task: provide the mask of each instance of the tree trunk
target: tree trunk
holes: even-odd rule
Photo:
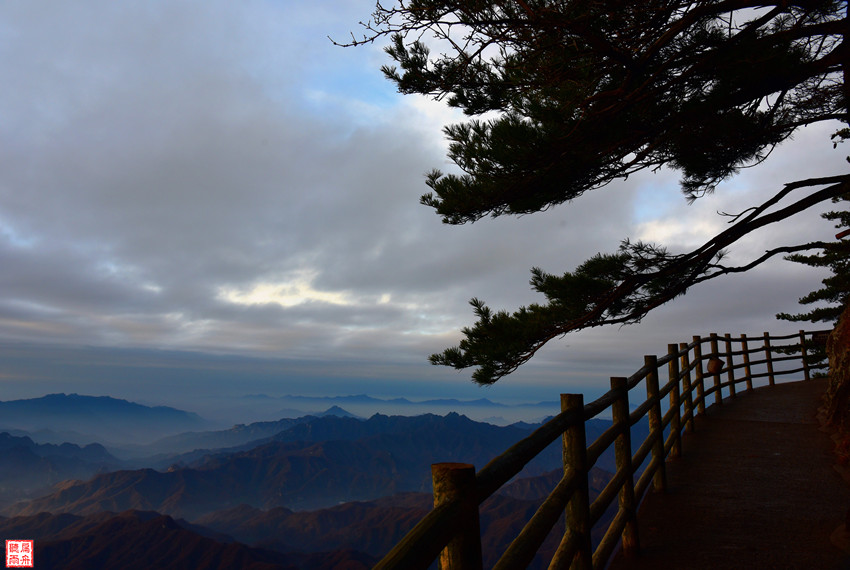
[[[835,328],[828,337],[826,350],[829,362],[829,373],[830,379],[826,397],[826,419],[834,426],[845,432],[850,432],[850,303],[845,308]]]

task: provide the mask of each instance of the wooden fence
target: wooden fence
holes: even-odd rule
[[[735,397],[740,384],[753,391],[754,380],[773,385],[778,376],[801,374],[808,381],[807,347],[823,343],[829,331],[802,331],[793,335],[732,338],[730,334],[693,337],[692,343],[670,344],[665,357],[645,356],[644,366],[628,378],[612,377],[610,392],[585,406],[582,394],[561,394],[562,412],[476,472],[472,465],[460,463],[433,464],[434,507],[374,568],[379,569],[426,569],[439,557],[442,569],[477,570],[483,567],[477,507],[523,469],[525,465],[560,436],[563,442],[564,476],[493,567],[500,570],[526,568],[563,513],[566,518],[565,532],[548,568],[603,569],[619,542],[627,555],[638,551],[637,503],[650,486],[661,492],[666,488],[665,459],[681,454],[681,432],[694,430],[694,415],[703,414],[710,399],[721,406],[725,397]],[[613,445],[617,471],[592,504],[589,500],[588,473],[599,457]],[[585,422],[611,409],[612,425],[588,447],[585,436]],[[616,499],[619,508],[594,551],[590,531]],[[633,453],[631,427],[647,416],[650,434]],[[630,392],[644,383],[646,399],[630,412]],[[659,375],[666,365],[668,382],[660,387]]]

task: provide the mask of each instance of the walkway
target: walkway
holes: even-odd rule
[[[826,387],[825,379],[783,384],[742,394],[718,407],[714,405],[705,416],[697,418],[696,431],[683,437],[683,457],[667,462],[667,493],[649,492],[639,511],[640,555],[632,561],[624,560],[620,552],[609,567],[614,570],[703,569],[850,569],[850,548],[843,524],[850,508],[850,486],[833,467],[832,440],[820,428],[815,414]]]

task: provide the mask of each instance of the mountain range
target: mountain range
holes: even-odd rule
[[[151,510],[175,516],[190,518],[244,503],[265,509],[281,506],[299,510],[317,509],[348,501],[367,500],[404,491],[430,491],[430,464],[443,461],[463,461],[482,466],[512,444],[528,434],[527,430],[479,423],[457,414],[442,416],[428,415],[411,417],[375,415],[367,421],[328,416],[297,424],[267,440],[243,445],[241,450],[210,453],[186,466],[175,465],[164,473],[151,469],[125,470],[99,474],[87,481],[68,481],[58,486],[52,494],[5,509],[10,514],[36,514],[42,511],[87,515],[100,511]],[[560,442],[555,442],[526,468],[525,475],[536,475],[555,468],[561,464]]]
[[[364,570],[374,565],[375,558],[358,552],[335,551],[312,553],[299,552],[287,554],[267,549],[249,547],[225,535],[155,512],[128,511],[120,513],[102,512],[85,517],[66,514],[41,513],[30,517],[17,517],[0,521],[0,536],[25,536],[34,541],[34,566],[44,570],[83,570],[120,568],[124,570],[230,570],[235,568],[247,570],[331,570],[335,569]]]
[[[559,404],[553,401],[549,402],[526,403],[514,405],[494,402],[485,398],[470,400],[446,399],[431,399],[420,401],[413,401],[406,398],[395,398],[383,399],[363,394],[357,395],[318,397],[295,395],[288,395],[277,397],[273,397],[262,394],[245,395],[243,399],[255,401],[268,401],[301,402],[307,404],[315,404],[324,405],[332,403],[342,406],[349,404],[384,404],[408,406],[438,406],[461,407],[486,407],[509,408],[518,406],[527,407],[536,407],[548,409]]]
[[[102,445],[94,443],[81,447],[75,444],[65,443],[60,445],[50,444],[37,444],[28,437],[13,436],[5,432],[0,434],[0,455],[4,459],[0,463],[0,505],[8,504],[16,500],[38,496],[49,492],[51,486],[63,480],[77,478],[88,478],[99,472],[117,469],[122,466],[122,462],[110,454]]]
[[[101,445],[38,444],[25,437],[0,434],[0,452],[17,460],[12,486],[39,481],[41,493],[19,494],[23,500],[2,510],[10,519],[0,520],[0,529],[6,537],[36,538],[37,567],[56,568],[159,567],[218,568],[216,560],[227,560],[241,568],[368,568],[429,510],[431,502],[430,464],[450,460],[473,463],[478,469],[538,427],[533,424],[498,426],[476,421],[459,414],[407,416],[376,415],[362,420],[337,407],[323,415],[237,425],[227,430],[186,431],[135,448],[169,450],[166,455],[133,459],[148,466],[132,469]],[[505,548],[561,477],[561,445],[558,439],[480,508],[486,565]],[[593,495],[610,480],[614,460],[610,451],[600,458],[590,480]],[[592,441],[611,424],[603,419],[586,422],[587,440]],[[542,548],[551,553],[558,543],[557,530]],[[91,403],[84,397],[65,397],[66,404]],[[634,440],[642,442],[645,426],[637,424]]]
[[[274,421],[264,421],[247,424],[237,424],[226,430],[190,431],[164,437],[144,445],[122,446],[121,450],[126,458],[147,458],[150,463],[153,456],[162,455],[165,459],[159,458],[155,460],[157,464],[173,456],[187,451],[229,448],[263,440],[286,430],[295,425],[326,416],[355,418],[357,417],[336,405],[323,412],[291,418],[284,418]]]
[[[42,513],[0,520],[0,534],[7,536],[25,536],[36,541],[35,558],[38,568],[181,568],[222,569],[226,568],[287,569],[301,568],[315,570],[344,568],[355,570],[370,568],[430,510],[433,497],[425,493],[406,493],[367,502],[352,502],[322,510],[295,512],[281,507],[265,511],[244,505],[208,514],[192,523],[155,512],[130,510],[117,514],[104,510],[87,516]],[[541,498],[533,492],[525,497],[523,491],[538,489],[537,483],[504,489],[512,495],[496,494],[481,505],[480,516],[485,567],[491,567],[537,508]],[[564,527],[562,520],[543,545],[538,556],[528,568],[543,569],[557,546]],[[594,469],[590,482],[591,498],[597,496],[612,475]],[[561,470],[538,477],[550,483],[561,477]],[[613,513],[609,513],[602,522],[607,522]]]
[[[249,545],[287,552],[297,550],[316,551],[326,548],[361,551],[380,559],[432,508],[433,496],[429,493],[403,493],[366,502],[352,502],[316,511],[296,512],[281,507],[265,511],[244,504],[231,509],[211,513],[196,520],[197,524],[231,536]],[[485,567],[491,567],[564,474],[560,468],[540,476],[516,481],[506,486],[480,506],[482,548],[485,553]],[[593,468],[589,484],[591,500],[597,496],[612,477],[610,473]],[[551,556],[558,544],[557,533],[563,533],[563,521],[543,548]],[[533,567],[545,568],[541,557]],[[614,513],[609,513],[602,522],[607,523]],[[595,539],[601,539],[598,531]]]
[[[339,396],[302,396],[298,395],[270,396],[263,394],[254,394],[231,399],[226,407],[207,411],[210,417],[222,418],[235,414],[250,421],[264,421],[277,419],[281,417],[295,417],[301,415],[313,415],[332,406],[339,406],[359,416],[369,417],[377,413],[388,415],[418,415],[429,413],[440,415],[455,411],[478,421],[485,421],[498,425],[507,425],[520,421],[538,422],[543,418],[560,412],[560,404],[556,401],[546,401],[523,403],[502,403],[483,398],[469,400],[455,399],[430,399],[418,401],[405,398],[381,398],[364,394]]]
[[[7,431],[14,434],[16,429],[31,432],[48,430],[52,433],[76,433],[74,439],[91,441],[145,443],[168,435],[191,430],[208,429],[213,425],[196,414],[164,406],[151,407],[105,396],[90,396],[60,393],[47,395],[39,398],[4,401],[0,401],[0,431]]]

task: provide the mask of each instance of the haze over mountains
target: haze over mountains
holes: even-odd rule
[[[38,443],[80,443],[147,444],[164,437],[181,433],[207,431],[242,425],[269,422],[306,416],[339,415],[354,415],[365,418],[376,414],[413,416],[428,413],[440,415],[457,412],[476,420],[506,426],[520,421],[538,422],[561,411],[557,401],[511,404],[482,400],[433,399],[414,401],[404,398],[381,399],[366,395],[356,395],[325,397],[248,395],[230,400],[226,409],[210,410],[210,416],[167,406],[148,406],[111,397],[56,393],[37,398],[0,401],[0,430],[17,435],[31,435]]]
[[[81,447],[75,444],[65,443],[60,445],[50,444],[38,444],[28,437],[13,436],[6,432],[1,432],[0,439],[0,505],[23,499],[33,498],[44,493],[53,485],[67,479],[89,478],[96,473],[120,468],[125,464],[109,453],[102,445],[94,443]]]
[[[118,512],[130,509],[150,510],[189,519],[244,503],[264,509],[283,507],[299,510],[325,508],[343,502],[369,500],[401,492],[430,492],[430,464],[442,461],[463,461],[482,466],[529,433],[526,429],[511,427],[501,427],[475,422],[457,414],[443,416],[427,415],[411,417],[377,415],[367,420],[329,416],[300,422],[271,437],[241,445],[234,449],[197,451],[171,456],[167,461],[157,458],[157,464],[172,463],[165,472],[150,468],[100,473],[87,481],[65,482],[52,493],[19,507],[6,509],[9,514],[36,514],[43,511],[87,515],[105,509]],[[526,468],[527,476],[537,475],[559,467],[561,460],[559,443],[557,442]]]
[[[194,413],[163,406],[150,407],[127,401],[104,396],[97,397],[74,394],[49,394],[44,397],[0,402],[0,431],[30,431],[38,440],[86,440],[119,443],[143,443],[173,433],[195,429],[209,429],[213,424]]]
[[[0,449],[7,459],[0,473],[0,506],[6,518],[0,526],[7,538],[29,533],[36,537],[36,556],[50,567],[65,568],[71,552],[95,568],[104,561],[133,568],[167,545],[180,545],[180,560],[196,560],[189,567],[218,568],[213,558],[197,554],[203,548],[250,568],[370,568],[431,506],[430,463],[446,461],[470,462],[479,468],[530,433],[531,424],[500,426],[474,421],[459,413],[394,416],[376,414],[366,419],[354,416],[336,400],[326,413],[235,425],[227,429],[192,429],[174,433],[179,426],[206,426],[206,419],[171,408],[153,408],[110,398],[52,395],[40,399],[0,403],[13,412],[3,418],[17,434],[0,434]],[[527,467],[519,477],[481,507],[487,557],[505,547],[561,476],[560,442],[556,441]],[[120,444],[88,445],[38,443],[22,428],[51,429],[51,438],[68,429],[91,434],[96,428],[123,435],[134,429]],[[605,454],[596,465],[593,488],[597,491],[610,479],[613,458]],[[587,423],[588,439],[593,440],[610,424],[602,419]],[[83,544],[98,544],[99,558],[91,558]],[[368,402],[368,397],[347,398],[348,403]],[[171,430],[170,436],[150,437]],[[133,561],[126,556],[139,550]]]
[[[263,394],[253,394],[230,400],[225,408],[207,410],[211,418],[231,417],[237,414],[246,423],[309,414],[315,415],[335,406],[361,417],[369,417],[377,413],[388,415],[418,415],[429,413],[443,415],[453,412],[461,413],[477,421],[485,421],[499,425],[508,425],[519,421],[538,422],[543,418],[557,414],[560,410],[560,404],[556,401],[524,402],[507,404],[482,398],[468,400],[449,399],[435,399],[413,400],[406,398],[379,398],[367,395],[325,396],[320,397],[292,395],[274,397]]]

